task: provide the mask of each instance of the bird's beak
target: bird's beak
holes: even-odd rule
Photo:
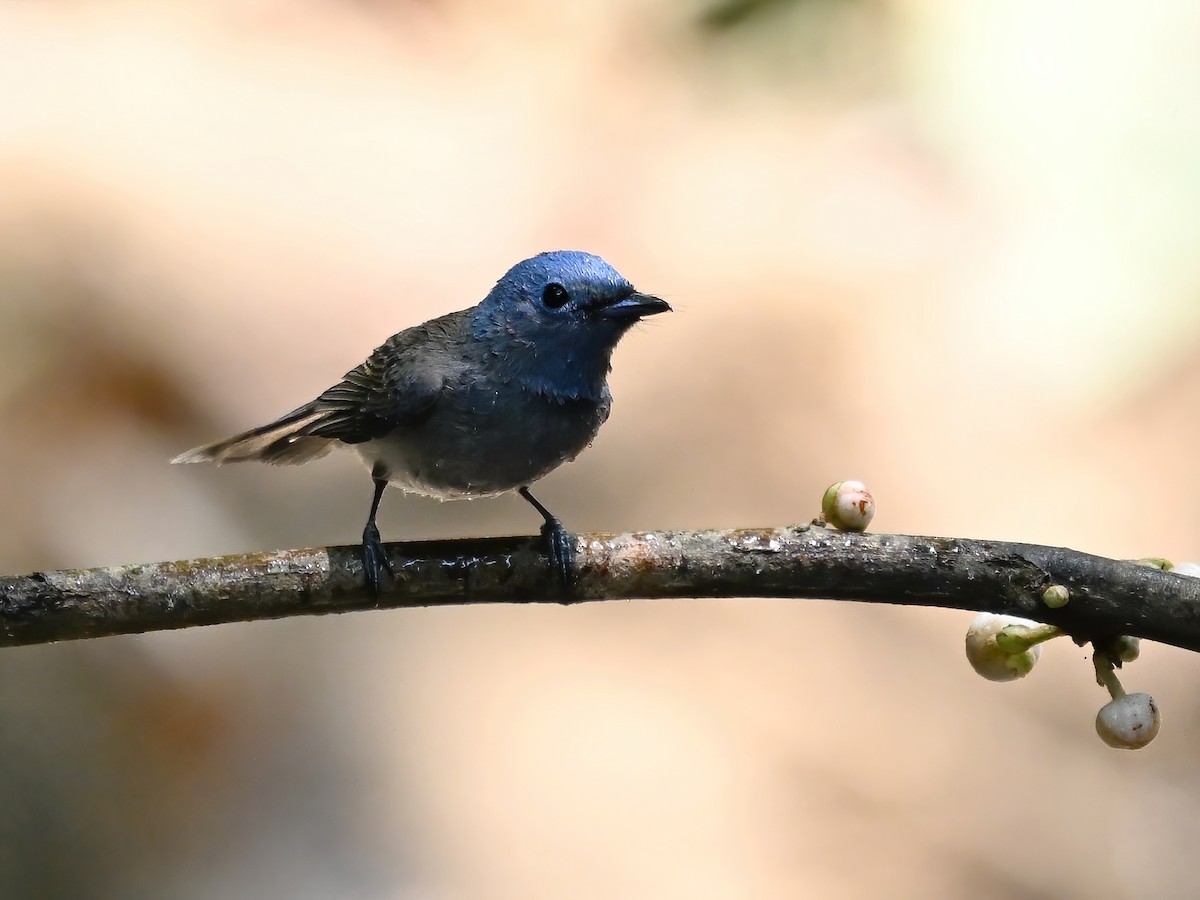
[[[596,314],[606,318],[619,319],[638,319],[643,317],[671,311],[671,307],[666,301],[651,295],[636,292],[613,303],[601,307],[596,310]]]

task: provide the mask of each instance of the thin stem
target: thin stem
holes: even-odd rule
[[[1093,653],[1093,661],[1096,673],[1097,683],[1106,688],[1110,695],[1111,699],[1116,700],[1127,695],[1116,673],[1116,667],[1113,660],[1104,652],[1098,650]]]

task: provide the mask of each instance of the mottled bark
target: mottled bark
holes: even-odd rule
[[[818,598],[944,607],[1020,615],[1057,625],[1082,641],[1126,633],[1194,650],[1200,649],[1200,580],[1129,562],[1117,561],[1059,548],[1005,542],[883,534],[847,534],[815,525],[766,529],[577,536],[576,580],[571,602],[635,599],[737,597]],[[489,603],[563,602],[535,538],[490,538],[387,545],[397,576],[376,599],[365,589],[358,547],[293,550],[166,563],[0,577],[0,645],[10,646],[224,623],[370,609]],[[1040,601],[1043,590],[1052,583],[1068,587],[1071,600],[1060,609],[1049,609]]]

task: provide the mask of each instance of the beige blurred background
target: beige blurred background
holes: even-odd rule
[[[261,422],[313,397],[395,330],[477,301],[512,262],[546,248],[588,248],[677,309],[630,334],[614,357],[614,414],[592,450],[542,483],[537,494],[577,531],[781,524],[810,518],[828,482],[864,478],[880,503],[876,529],[1040,541],[1123,557],[1200,558],[1200,355],[1200,6],[1187,0],[962,0],[812,0],[776,3],[327,0],[0,3],[0,570],[17,572],[357,541],[370,497],[369,478],[349,453],[296,470],[167,466],[179,450]],[[1200,839],[1200,666],[1193,654],[1147,645],[1125,683],[1156,694],[1166,721],[1158,741],[1137,755],[1108,750],[1092,732],[1102,695],[1083,649],[1051,644],[1029,680],[1001,687],[975,677],[961,655],[968,613],[777,601],[679,602],[563,608],[456,608],[242,625],[0,652],[0,896],[7,898],[492,898],[1195,897],[1194,849]],[[539,521],[518,498],[451,504],[388,496],[380,519],[387,538],[535,532]]]

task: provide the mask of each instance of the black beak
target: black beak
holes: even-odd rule
[[[651,295],[635,292],[613,303],[595,309],[596,314],[602,317],[621,320],[638,319],[648,316],[671,311],[671,307],[666,301]]]

